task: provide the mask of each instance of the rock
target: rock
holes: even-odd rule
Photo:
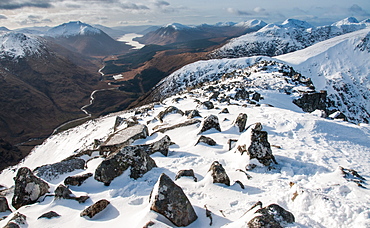
[[[116,152],[125,146],[129,145],[135,141],[135,140],[140,139],[146,138],[148,135],[148,129],[146,125],[137,124],[137,125],[123,129],[123,130],[118,131],[112,135],[108,137],[108,139],[100,146],[99,150],[101,155],[104,154],[108,154]]]
[[[361,184],[364,184],[366,180],[366,179],[359,174],[358,173],[358,172],[352,169],[350,169],[344,168],[340,166],[339,169],[341,172],[344,178],[348,181],[350,181],[355,183],[360,187],[365,187]]]
[[[209,101],[204,101],[206,102],[202,102],[201,105],[202,106],[209,110],[209,109],[213,109],[214,107],[213,102]]]
[[[59,177],[60,175],[71,172],[78,169],[84,169],[85,165],[85,160],[81,159],[71,159],[66,161],[62,161],[57,163],[45,165],[38,167],[34,170],[33,171],[35,175],[47,181],[50,181]]]
[[[52,219],[50,218],[58,217],[62,216],[57,213],[53,211],[48,211],[50,212],[45,213],[38,217],[38,219],[43,218]]]
[[[309,93],[305,93],[299,98],[293,100],[293,103],[297,105],[299,107],[305,112],[312,112],[316,110],[327,110],[327,106],[326,102],[327,96],[327,92],[325,91],[321,91],[318,93],[319,92]]]
[[[191,169],[187,170],[180,170],[177,174],[175,178],[175,180],[176,180],[184,176],[194,177],[193,178],[193,179],[196,183],[197,182],[197,178],[196,178],[193,170]]]
[[[102,182],[108,186],[114,178],[120,176],[126,169],[130,168],[131,172],[130,177],[136,179],[137,179],[153,168],[157,167],[155,161],[149,156],[148,151],[150,147],[149,145],[138,145],[134,146],[127,146],[123,148],[117,153],[112,154],[107,157],[96,169],[94,178],[98,181]]]
[[[18,212],[17,211],[14,215],[3,228],[18,228],[22,226],[23,227],[25,226],[27,222],[26,221],[26,216]]]
[[[234,125],[235,123],[236,127],[237,125],[239,129],[239,132],[243,132],[245,128],[247,120],[247,114],[243,113],[240,113],[235,121]]]
[[[229,147],[229,151],[233,148],[235,147],[236,143],[238,140],[236,139],[229,139],[228,142]]]
[[[92,218],[97,214],[104,210],[110,203],[108,200],[102,199],[82,211],[80,214],[81,217],[87,217]]]
[[[214,115],[211,115],[207,117],[206,118],[203,122],[202,127],[199,133],[197,134],[199,134],[213,128],[221,132],[221,129],[219,123],[218,117]]]
[[[212,146],[216,145],[216,143],[212,138],[208,137],[202,135],[201,137],[200,135],[200,137],[195,145],[196,145],[201,142],[209,145]]]
[[[245,100],[249,99],[249,93],[243,88],[239,88],[241,89],[238,89],[234,97],[235,100]]]
[[[163,133],[165,133],[167,131],[182,127],[191,125],[196,124],[202,122],[198,119],[191,119],[182,123],[177,124],[167,127],[161,128],[157,130],[154,131],[153,134],[158,132]]]
[[[226,173],[225,169],[223,167],[218,161],[214,161],[211,166],[208,172],[212,171],[211,172],[211,174],[213,179],[213,183],[220,183],[224,184],[228,186],[230,186],[230,180],[227,174]]]
[[[0,195],[0,212],[2,212],[11,211],[9,207],[7,199],[5,197],[1,197]]]
[[[198,110],[194,109],[195,110],[189,110],[185,111],[185,115],[189,118],[187,119],[191,119],[195,117],[201,117],[201,116]]]
[[[174,144],[171,140],[169,136],[167,135],[166,134],[163,138],[153,143],[147,145],[149,148],[146,149],[149,155],[150,155],[156,152],[160,152],[161,153],[165,156],[169,155],[168,154],[168,152],[169,146]],[[143,146],[145,146],[144,144]]]
[[[221,109],[223,110],[219,113],[221,114],[222,113],[226,114],[230,112],[229,111],[227,108],[223,108],[225,109]]]
[[[287,223],[294,223],[295,221],[294,215],[290,212],[285,210],[285,209],[276,204],[272,204],[268,206],[260,209],[258,209],[255,213],[263,214],[258,216],[257,216],[252,219],[248,222],[248,227],[251,228],[278,227],[285,227]]]
[[[124,123],[125,119],[119,116],[116,116],[116,119],[114,125],[114,131],[116,131],[118,127],[122,125]]]
[[[181,115],[184,115],[184,113],[176,107],[174,106],[170,106],[168,107],[163,111],[162,111],[157,115],[157,119],[161,122],[163,122],[163,119],[166,115],[171,114],[177,113]]]
[[[254,92],[252,95],[252,100],[254,100],[258,102],[259,102],[259,101],[261,98],[261,94],[257,93],[259,92]]]
[[[263,127],[261,123],[259,122],[257,122],[257,124],[256,122],[253,128],[253,129],[258,131],[262,131]]]
[[[39,198],[41,196],[47,193],[49,188],[48,184],[33,174],[30,169],[26,167],[23,167],[18,170],[16,177],[14,178],[15,184],[14,195],[12,199],[12,204],[14,208],[18,209],[23,206],[26,205],[35,203]]]
[[[241,181],[237,180],[235,183],[239,185],[242,189],[245,189],[245,187],[243,183]]]
[[[74,196],[72,192],[69,189],[69,188],[61,184],[56,188],[55,193],[55,199],[70,199],[78,201],[80,203],[84,203],[88,198],[89,200],[89,196],[82,196],[78,197]]]
[[[150,209],[164,216],[171,221],[174,225],[182,227],[183,226],[187,226],[193,222],[198,218],[190,202],[184,193],[182,189],[171,180],[166,174],[162,173],[157,183],[154,187],[151,194],[150,201],[151,205]]]
[[[329,115],[329,118],[334,119],[342,119],[343,121],[347,121],[348,119],[343,113],[339,111],[336,111]]]
[[[66,185],[73,186],[81,186],[83,182],[93,175],[92,173],[85,173],[87,174],[73,176],[69,176],[64,180],[64,184]]]
[[[133,116],[130,117],[126,119],[127,118],[123,118],[119,116],[117,116],[116,119],[114,126],[114,131],[116,131],[120,126],[124,126],[121,128],[124,128],[131,127],[139,123],[137,117]]]
[[[210,99],[213,100],[211,99],[217,100],[217,99],[220,94],[220,92],[218,91],[214,91],[216,92],[213,92],[211,96],[208,98]]]

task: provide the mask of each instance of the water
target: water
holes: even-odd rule
[[[126,42],[127,44],[133,46],[134,48],[132,49],[140,49],[145,46],[145,45],[133,40],[133,39],[138,37],[142,37],[143,35],[138,34],[134,33],[128,33],[130,34],[126,34],[118,39],[117,40],[122,42]]]

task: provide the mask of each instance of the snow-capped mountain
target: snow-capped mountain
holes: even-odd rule
[[[281,24],[269,24],[256,32],[247,34],[231,40],[230,42],[210,54],[211,58],[231,58],[251,56],[261,55],[266,56],[275,56],[296,51],[336,36],[363,29],[369,26],[370,24],[365,21],[359,22],[355,18],[351,17],[327,26],[314,27],[307,23],[307,22],[294,19],[288,19]]]
[[[83,23],[79,21],[70,21],[72,22],[65,23],[58,26],[52,28],[47,31],[45,35],[47,36],[54,37],[69,37],[83,35],[92,35],[101,34],[102,32],[100,29],[93,27],[90,25]]]
[[[0,54],[1,58],[11,58],[15,59],[18,58],[22,58],[26,56],[37,55],[41,55],[44,48],[44,41],[38,37],[15,32],[6,32],[1,34],[0,35]]]

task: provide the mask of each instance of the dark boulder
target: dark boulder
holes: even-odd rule
[[[14,195],[12,199],[12,203],[13,207],[17,209],[25,205],[36,203],[39,197],[47,193],[49,188],[48,184],[33,174],[30,169],[26,167],[23,167],[18,170],[16,177],[14,178],[15,184]]]
[[[193,179],[196,183],[197,182],[197,178],[196,178],[193,170],[191,169],[187,170],[180,170],[177,174],[175,178],[175,180],[176,180],[184,176],[193,177]]]
[[[64,184],[70,186],[81,186],[83,182],[93,175],[92,173],[85,173],[87,174],[73,176],[69,176],[64,180]]]
[[[211,174],[213,179],[213,183],[220,183],[224,184],[228,186],[230,186],[230,180],[225,170],[222,165],[218,161],[214,161],[211,166],[208,172],[212,171],[211,172]]]
[[[182,189],[171,180],[166,174],[162,173],[157,183],[152,191],[150,199],[151,205],[150,209],[164,216],[170,220],[174,225],[182,227],[187,226],[193,222],[198,218],[190,202],[187,197],[184,193]]]
[[[206,102],[202,102],[201,105],[202,106],[209,110],[209,109],[213,109],[214,107],[213,102],[209,101],[204,101]]]
[[[195,145],[196,145],[202,142],[203,143],[207,144],[211,146],[215,146],[217,144],[212,138],[208,137],[202,135],[201,137],[200,135],[200,137]]]
[[[319,92],[309,93],[305,93],[299,98],[293,100],[293,103],[299,107],[305,112],[312,112],[316,110],[327,110],[327,102],[326,104],[327,96],[327,92],[325,91],[321,91]]]
[[[57,213],[53,211],[48,211],[50,212],[45,213],[38,217],[38,219],[43,218],[51,219],[52,218],[58,217],[62,216]]]
[[[213,92],[211,96],[209,98],[210,100],[214,99],[212,100],[217,100],[217,99],[220,94],[220,92],[218,91],[214,91],[216,92]]]
[[[3,228],[16,228],[25,227],[26,223],[26,216],[18,212],[17,211],[14,215]]]
[[[87,217],[92,218],[97,214],[104,210],[110,203],[108,200],[103,199],[101,200],[100,200],[95,203],[82,211],[80,214],[81,217]]]
[[[114,126],[114,131],[115,131],[119,128],[117,127],[124,126],[121,128],[123,128],[131,127],[139,123],[137,118],[138,117],[132,116],[128,118],[123,118],[119,116],[117,116],[116,119]]]
[[[247,92],[244,88],[240,88],[240,90],[239,88],[235,94],[234,99],[237,100],[245,100],[249,99],[249,95],[248,90]]]
[[[195,117],[201,117],[201,116],[198,110],[194,109],[195,110],[189,110],[185,111],[185,115],[186,115],[188,119],[191,119]]]
[[[206,119],[204,120],[200,131],[199,134],[206,131],[211,129],[213,128],[221,132],[221,130],[219,122],[218,117],[214,115],[209,115],[211,116],[206,117]]]
[[[33,172],[35,175],[47,181],[50,181],[59,177],[60,175],[71,172],[78,169],[84,169],[85,165],[85,160],[81,159],[69,159],[71,160],[62,161],[57,163],[44,165],[36,168]]]
[[[78,201],[80,203],[84,203],[88,198],[89,200],[89,196],[82,196],[78,197],[74,196],[72,192],[69,189],[69,188],[61,184],[56,188],[55,193],[55,199],[69,199]]]
[[[0,196],[0,212],[2,212],[11,211],[9,207],[7,199],[4,197]]]
[[[167,107],[164,111],[162,111],[157,115],[157,119],[161,122],[163,122],[163,119],[166,115],[171,114],[177,113],[181,115],[184,115],[183,111],[179,110],[177,107],[173,106],[171,106]]]
[[[146,150],[149,155],[150,155],[156,152],[160,152],[161,153],[165,156],[167,156],[169,151],[169,146],[174,144],[171,140],[169,136],[167,135],[166,134],[163,138],[157,141],[147,145],[143,145],[143,147],[147,147]]]
[[[245,128],[247,121],[247,114],[243,113],[240,113],[235,121],[234,125],[235,124],[238,127],[239,131],[239,132],[243,132]]]
[[[259,101],[261,98],[261,94],[257,93],[259,92],[254,92],[252,95],[252,100],[254,100],[258,102],[259,102]]]
[[[108,186],[112,180],[119,176],[126,170],[130,168],[131,171],[130,176],[132,178],[137,179],[153,168],[157,167],[155,161],[149,156],[148,151],[149,146],[138,145],[134,146],[127,146],[123,148],[117,153],[109,155],[96,169],[94,178],[98,181],[102,182]]]
[[[227,108],[223,108],[225,109],[221,109],[223,110],[219,113],[221,114],[222,113],[226,114],[230,112],[229,111]]]
[[[262,215],[260,215],[255,217],[248,222],[248,227],[251,228],[278,227],[285,227],[287,223],[294,223],[295,221],[294,215],[290,212],[288,211],[276,204],[272,204],[268,206],[263,208],[258,209],[255,213],[258,213]]]

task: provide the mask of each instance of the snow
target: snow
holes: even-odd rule
[[[43,46],[43,42],[40,38],[33,36],[15,32],[5,32],[0,34],[0,58],[4,58],[9,57],[14,59],[19,58],[23,58],[30,55],[40,55],[42,46]]]
[[[172,23],[171,24],[167,24],[167,25],[163,27],[165,28],[173,28],[175,30],[187,30],[193,28],[179,23]]]
[[[87,24],[83,23],[79,21],[70,21],[72,22],[65,23],[61,25],[55,27],[48,30],[45,35],[51,37],[68,37],[80,35],[92,35],[104,33],[99,29],[95,28]]]

